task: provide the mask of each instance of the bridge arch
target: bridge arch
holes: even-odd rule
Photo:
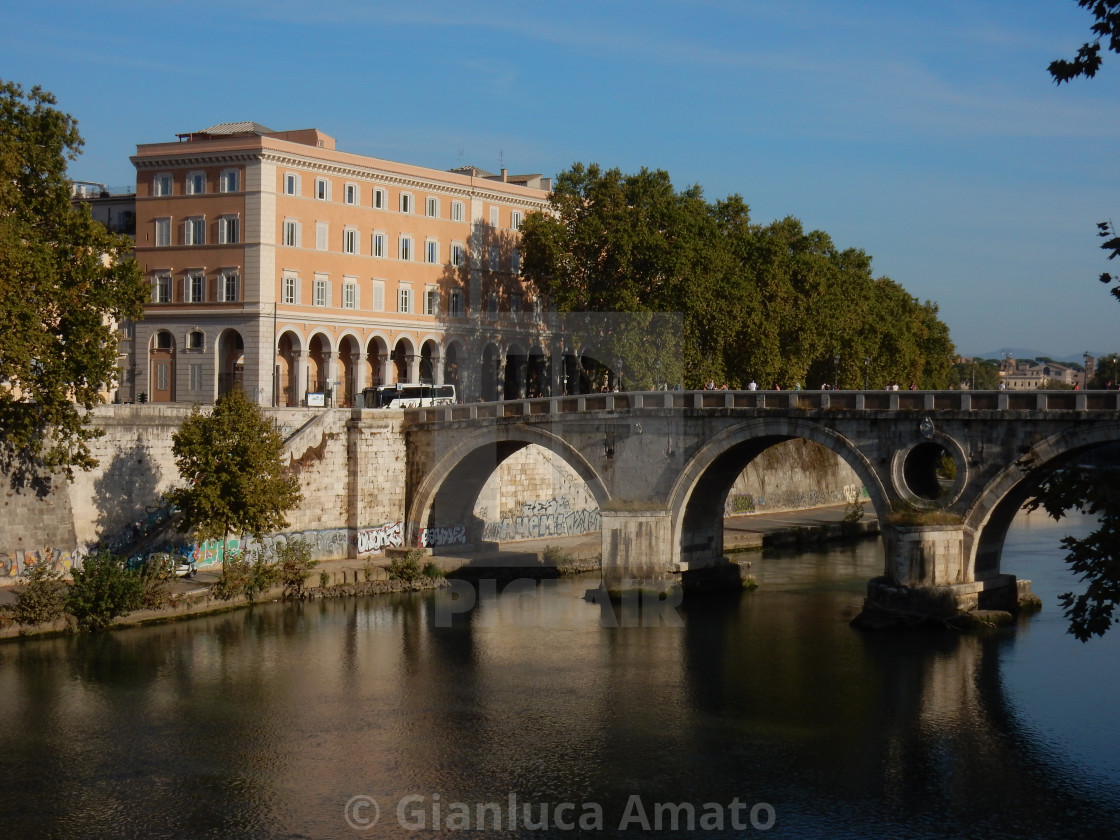
[[[671,564],[687,563],[702,566],[718,560],[723,554],[724,501],[736,478],[755,457],[776,444],[793,439],[803,439],[817,444],[836,454],[850,466],[866,488],[874,510],[882,525],[889,510],[889,496],[874,468],[852,441],[820,424],[793,419],[753,420],[727,429],[710,440],[688,461],[670,492],[668,506],[672,519],[673,553]]]
[[[502,462],[519,450],[534,444],[546,449],[566,462],[584,482],[600,509],[609,502],[611,495],[604,480],[578,450],[559,436],[534,425],[510,424],[481,429],[464,438],[436,460],[419,483],[407,504],[406,535],[412,545],[420,528],[466,526],[471,541],[481,540],[483,523],[474,516],[474,506],[486,482]]]
[[[1120,421],[1103,421],[1070,428],[1042,440],[1030,447],[1018,462],[1005,467],[983,490],[965,515],[966,554],[970,579],[983,580],[1001,575],[1000,565],[1005,536],[1013,520],[1031,494],[1048,474],[1072,462],[1078,457],[1095,448],[1120,442]]]

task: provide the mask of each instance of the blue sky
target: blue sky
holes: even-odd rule
[[[790,215],[830,234],[839,247],[860,247],[872,255],[874,272],[937,304],[961,353],[987,353],[1020,346],[1057,356],[1120,351],[1120,306],[1094,278],[1109,267],[1094,235],[1097,221],[1119,216],[1120,56],[1109,55],[1098,78],[1055,87],[1045,70],[1051,59],[1071,56],[1088,37],[1091,17],[1072,0],[984,0],[902,3],[897,0],[805,0],[665,2],[413,2],[200,0],[188,4],[40,0],[35,4],[0,0],[0,79],[48,88],[78,121],[87,146],[70,171],[74,178],[123,186],[135,180],[128,158],[138,143],[165,141],[219,122],[253,120],[277,130],[316,127],[335,137],[343,150],[444,169],[463,164],[553,175],[579,160],[634,171],[643,166],[668,170],[678,189],[698,182],[710,199],[741,193],[760,224]]]

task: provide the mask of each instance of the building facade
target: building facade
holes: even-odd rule
[[[524,290],[519,278],[518,228],[527,213],[548,210],[550,178],[494,174],[470,167],[445,172],[338,151],[334,139],[316,129],[275,132],[254,123],[233,123],[179,136],[176,142],[141,144],[131,159],[136,169],[136,257],[152,289],[144,320],[125,329],[120,397],[125,401],[208,403],[235,386],[261,405],[354,404],[364,388],[396,382],[454,383],[462,400],[552,393],[557,377],[546,360],[559,351],[539,323],[544,306]]]

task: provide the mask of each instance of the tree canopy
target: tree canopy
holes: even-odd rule
[[[953,347],[935,304],[920,302],[891,280],[871,274],[871,257],[859,249],[839,249],[824,231],[805,231],[797,218],[787,218],[764,226],[751,223],[748,205],[737,195],[709,203],[698,185],[676,191],[667,172],[644,169],[631,175],[578,163],[555,179],[550,214],[532,214],[522,223],[522,276],[561,313],[680,312],[680,361],[685,385],[697,386],[710,379],[739,388],[754,380],[763,387],[830,384],[848,388],[882,387],[891,381],[914,381],[924,387],[946,387],[953,358]],[[648,340],[632,352],[655,354],[664,369],[664,353]],[[652,370],[650,359],[639,360],[639,369]]]
[[[54,107],[56,98],[37,87],[26,93],[19,85],[0,81],[0,324],[0,467],[16,475],[36,475],[40,467],[60,468],[71,478],[75,467],[86,469],[96,465],[87,443],[101,432],[87,425],[91,410],[115,379],[118,347],[116,329],[121,320],[140,318],[146,294],[129,238],[111,233],[83,208],[73,209],[65,166],[80,153],[82,142],[74,119]]]
[[[208,415],[198,405],[173,438],[172,450],[185,486],[170,491],[168,500],[180,510],[183,529],[191,531],[199,539],[221,539],[224,545],[230,534],[251,533],[259,537],[265,533],[282,529],[288,525],[285,514],[301,501],[298,477],[286,470],[282,460],[283,440],[276,428],[239,389],[233,389],[220,397]]]
[[[1090,9],[1096,21],[1090,28],[1096,37],[1093,41],[1084,43],[1073,59],[1060,59],[1050,63],[1048,70],[1057,85],[1080,76],[1091,78],[1095,76],[1102,63],[1101,53],[1102,39],[1106,39],[1107,48],[1113,52],[1120,52],[1120,0],[1077,0],[1079,7]]]

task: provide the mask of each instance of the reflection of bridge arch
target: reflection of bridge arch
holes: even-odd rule
[[[468,533],[481,539],[482,522],[474,519],[473,509],[485,483],[503,461],[528,445],[535,444],[555,454],[567,463],[585,483],[600,508],[610,500],[610,494],[604,481],[578,450],[558,436],[535,426],[521,425],[503,425],[483,429],[462,440],[437,460],[418,485],[407,504],[407,519],[410,541],[417,528],[451,526],[468,523]]]
[[[1120,422],[1106,421],[1067,429],[1038,442],[1022,457],[1022,463],[1034,468],[1028,472],[1016,463],[1005,467],[995,479],[988,483],[965,517],[966,533],[972,536],[967,558],[977,581],[999,575],[1005,536],[1016,515],[1041,481],[1055,470],[1067,465],[1089,450],[1120,442]]]
[[[753,459],[774,445],[797,438],[808,440],[834,453],[851,467],[867,491],[877,517],[883,521],[890,507],[886,492],[872,466],[850,441],[834,431],[819,424],[791,419],[760,419],[727,429],[704,444],[686,464],[669,495],[667,508],[672,517],[673,544],[680,553],[675,562],[708,562],[722,556],[724,505],[727,495],[735,480]]]

